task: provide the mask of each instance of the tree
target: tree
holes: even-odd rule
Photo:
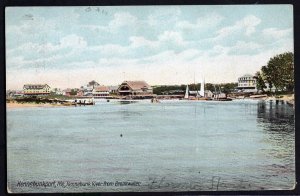
[[[222,89],[222,92],[227,94],[232,92],[237,88],[238,84],[239,83],[224,83],[226,84],[222,84],[220,85]]]
[[[266,66],[262,66],[261,70],[263,77],[263,78],[268,84],[269,90],[270,92],[272,87],[271,74],[269,68]]]
[[[77,90],[75,89],[71,89],[70,95],[76,95],[77,94]]]
[[[293,53],[289,52],[288,52],[281,54],[277,55],[269,60],[266,66],[263,66],[261,70],[263,75],[263,79],[268,82],[269,86],[270,90],[271,89],[273,85],[276,89],[276,91],[279,90],[285,90],[292,91],[294,88],[294,60],[293,62],[294,57]]]
[[[257,90],[262,90],[260,91],[264,92],[264,90],[266,87],[265,82],[260,72],[259,71],[257,72],[256,73],[254,77],[256,80],[256,86]]]
[[[291,52],[285,52],[287,53],[280,54],[270,59],[267,65],[262,67],[262,72],[265,77],[265,79],[269,84],[269,88],[270,88],[274,85],[275,89],[276,87],[276,91],[279,90],[285,90],[292,91],[294,88],[294,54]]]

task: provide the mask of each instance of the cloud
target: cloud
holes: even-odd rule
[[[158,40],[161,42],[172,42],[177,44],[178,45],[185,45],[185,43],[182,37],[181,33],[173,31],[164,31],[163,33],[158,36]]]
[[[32,62],[38,61],[42,59],[44,63],[50,59],[55,59],[55,58],[64,56],[66,57],[77,51],[82,50],[87,47],[87,43],[85,39],[82,37],[75,34],[71,34],[61,38],[57,45],[49,42],[42,43],[42,42],[38,43],[28,42],[21,45],[16,48],[14,48],[7,50],[7,59],[13,58],[17,55],[15,54],[20,54],[24,56],[24,62],[20,64],[27,64],[27,62],[31,62],[31,60],[27,61],[25,61],[25,59],[33,59]],[[62,51],[66,49],[68,49],[68,51]]]
[[[52,20],[48,20],[43,17],[36,16],[32,16],[32,20],[22,19],[21,17],[22,22],[21,25],[6,25],[6,34],[8,35],[17,33],[18,34],[31,34],[36,33],[38,32],[39,34],[44,33],[45,33],[48,31],[54,30],[56,26],[55,22]]]
[[[110,57],[114,56],[118,56],[121,57],[126,56],[129,51],[129,47],[127,46],[123,46],[116,44],[103,44],[105,45],[92,46],[86,49],[85,52],[96,52],[95,55],[102,56]]]
[[[240,54],[249,54],[253,52],[258,53],[256,52],[260,51],[258,50],[263,48],[264,47],[260,44],[253,42],[238,41],[234,46],[230,47],[228,47],[228,52],[231,54],[239,55]]]
[[[153,41],[143,38],[145,37],[139,36],[133,36],[129,38],[130,42],[131,42],[130,46],[134,48],[144,47],[155,48],[159,46],[159,42],[157,41]]]
[[[134,49],[142,47],[147,47],[153,49],[159,49],[159,47],[163,47],[165,45],[170,44],[174,44],[178,46],[184,46],[188,43],[182,38],[182,36],[180,32],[172,31],[164,31],[163,33],[159,34],[157,40],[149,40],[142,36],[131,36],[129,39],[131,43],[130,42],[130,47]]]
[[[60,40],[60,43],[58,48],[70,48],[74,49],[83,48],[87,47],[87,43],[84,38],[75,34],[70,34],[72,35],[68,35],[64,37]]]
[[[263,36],[268,37],[270,37],[276,39],[280,39],[285,37],[291,33],[292,32],[292,28],[285,29],[271,28],[267,28],[262,31],[263,35]]]
[[[241,20],[236,22],[234,25],[230,26],[224,27],[217,31],[217,35],[216,39],[219,40],[223,39],[229,36],[231,36],[237,33],[240,33],[245,35],[248,36],[252,35],[256,30],[255,27],[261,23],[261,19],[253,15],[248,15]]]
[[[246,17],[241,21],[237,22],[237,25],[240,26],[244,27],[246,29],[246,33],[244,33],[248,36],[249,36],[255,32],[255,27],[261,23],[261,19],[255,16],[251,15],[250,15]]]
[[[179,18],[181,14],[181,10],[177,7],[172,7],[172,9],[165,9],[162,7],[158,8],[160,9],[155,9],[155,11],[148,16],[147,20],[147,24],[151,27],[155,27],[157,26],[162,27],[166,25],[170,25],[176,22]]]
[[[179,21],[176,23],[176,27],[180,29],[187,30],[193,30],[191,31],[198,30],[203,30],[203,28],[207,29],[208,28],[214,27],[220,23],[224,18],[224,17],[216,13],[210,13],[198,18],[197,19],[195,23],[190,22],[185,20]]]
[[[131,26],[136,24],[138,20],[137,17],[136,17],[131,14],[127,12],[119,12],[121,13],[116,13],[114,14],[114,18],[109,24],[110,29],[114,30],[124,26]]]
[[[78,26],[82,29],[87,29],[98,32],[114,33],[118,33],[121,28],[126,27],[135,27],[139,25],[140,25],[141,21],[139,21],[137,17],[133,15],[128,12],[118,12],[114,14],[112,20],[109,21],[106,25],[88,24],[81,24]]]

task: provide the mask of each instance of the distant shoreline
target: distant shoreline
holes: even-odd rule
[[[58,104],[48,103],[35,103],[31,102],[27,103],[8,102],[7,101],[6,105],[8,109],[23,108],[44,107],[42,108],[60,107],[66,107],[75,106],[73,105]],[[245,97],[245,99],[247,99],[254,100],[252,99],[259,100],[266,100],[264,101],[273,100],[284,101],[291,105],[294,105],[294,94],[291,94],[287,95],[282,95],[278,97],[274,96],[269,96],[265,98],[253,98]]]

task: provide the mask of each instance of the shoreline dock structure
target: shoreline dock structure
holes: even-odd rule
[[[90,98],[92,99],[76,99],[73,101],[71,101],[71,103],[75,103],[75,106],[80,105],[78,106],[85,105],[83,106],[88,105],[95,105],[95,103],[94,98]]]

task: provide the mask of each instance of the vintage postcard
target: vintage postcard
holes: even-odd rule
[[[182,6],[91,6],[57,7],[5,7],[6,66],[7,146],[7,191],[11,193],[96,192],[137,192],[271,190],[293,190],[296,184],[295,173],[294,67],[293,5],[204,5]]]

